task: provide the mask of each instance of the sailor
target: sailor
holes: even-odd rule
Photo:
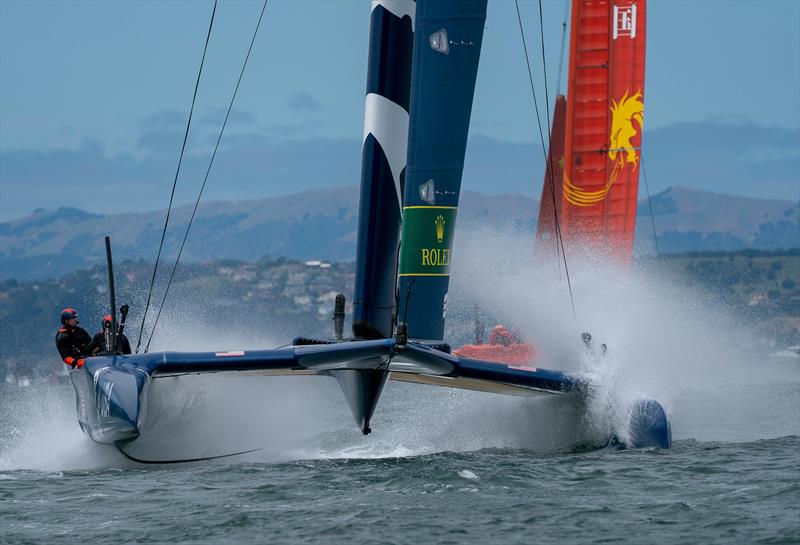
[[[489,337],[489,344],[507,346],[513,344],[514,340],[512,335],[506,327],[499,324],[495,325]]]
[[[112,318],[110,314],[108,314],[103,317],[102,326],[99,332],[93,337],[91,345],[93,354],[99,354],[109,351],[106,345],[106,331],[111,329]],[[124,334],[118,334],[117,346],[122,354],[131,354],[131,349],[129,341]]]
[[[593,351],[592,336],[589,332],[583,332],[581,335],[582,340],[586,346],[589,351]]]
[[[69,365],[73,368],[82,367],[84,363],[83,357],[91,354],[91,343],[92,339],[84,329],[78,326],[78,314],[73,308],[67,308],[62,311],[60,316],[62,327],[59,329],[55,338],[56,346],[65,364]]]

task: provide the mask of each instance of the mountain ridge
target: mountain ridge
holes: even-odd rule
[[[319,259],[333,261],[350,261],[354,259],[358,196],[358,186],[340,186],[250,200],[218,200],[200,204],[182,259],[189,261],[208,261],[216,259],[257,259],[265,255],[295,259]],[[659,248],[663,252],[734,250],[750,247],[767,250],[800,247],[800,211],[798,204],[788,200],[751,198],[675,186],[639,203],[637,222],[637,252],[653,251],[652,225],[649,210],[653,210]],[[24,218],[0,224],[0,279],[24,279],[53,278],[103,261],[103,235],[111,235],[116,259],[153,259],[162,231],[166,210],[103,215],[64,206],[55,210],[38,210]],[[513,232],[534,233],[540,203],[533,196],[517,193],[486,195],[472,191],[462,191],[458,217],[460,233],[486,227]],[[191,213],[191,204],[172,209],[163,255],[168,263],[174,259]]]

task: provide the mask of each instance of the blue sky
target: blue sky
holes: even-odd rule
[[[29,214],[36,207],[76,206],[98,212],[160,208],[166,205],[212,5],[212,1],[132,2],[29,2],[2,0],[0,6],[0,220],[6,221]],[[682,158],[669,156],[670,144],[660,150],[647,150],[648,135],[671,135],[682,150],[691,141],[702,147],[704,123],[716,136],[714,160],[726,162],[725,149],[731,148],[731,163],[750,157],[753,172],[766,169],[768,180],[749,186],[746,179],[703,188],[723,192],[796,199],[800,196],[800,154],[795,145],[800,127],[800,1],[659,1],[648,3],[648,42],[645,99],[645,152],[667,165]],[[320,186],[354,184],[358,177],[370,5],[365,1],[271,1],[269,5],[209,187],[209,198],[245,199]],[[537,195],[541,187],[534,117],[513,1],[490,0],[474,106],[464,188],[489,192],[520,191]],[[190,140],[186,174],[179,187],[178,203],[191,200],[228,101],[261,6],[260,2],[223,0],[219,4]],[[547,0],[544,5],[548,76],[555,86],[564,2]],[[539,85],[541,81],[537,3],[520,2]],[[710,185],[709,178],[685,181],[685,175],[650,168],[654,191],[675,183]],[[681,123],[693,126],[681,143]],[[309,171],[308,160],[330,167]],[[726,145],[729,134],[738,139]]]

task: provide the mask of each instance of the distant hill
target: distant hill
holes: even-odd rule
[[[663,252],[673,253],[699,251],[732,251],[747,248],[767,250],[787,249],[800,247],[800,207],[791,201],[759,199],[713,193],[681,187],[672,187],[652,198],[651,203],[658,241],[659,249]],[[652,226],[649,208],[644,200],[639,204],[637,222],[637,250],[642,251],[652,251]]]
[[[347,261],[354,260],[358,187],[348,186],[315,190],[278,197],[240,201],[213,201],[200,206],[183,257],[186,261],[208,261],[216,259],[240,259],[254,261],[262,256]],[[56,278],[73,271],[90,267],[104,260],[103,235],[112,236],[115,258],[154,260],[165,217],[165,210],[102,216],[71,208],[39,210],[24,218],[0,224],[0,279],[16,278],[22,280]],[[717,250],[794,248],[800,246],[800,213],[798,203],[723,195],[678,187],[673,187],[653,197],[651,202],[661,251],[672,252]],[[539,200],[520,194],[487,195],[466,191],[462,193],[458,219],[459,230],[471,230],[482,226],[518,232],[534,232]],[[173,260],[191,212],[191,207],[179,207],[172,212],[164,253],[168,263]],[[643,252],[652,251],[652,229],[648,205],[640,202],[637,226],[637,249]]]
[[[255,262],[230,260],[185,264],[176,276],[151,346],[157,351],[182,345],[184,335],[194,342],[219,342],[219,338],[236,339],[233,346],[241,349],[280,345],[301,334],[324,339],[332,334],[331,316],[336,293],[344,293],[348,302],[347,319],[351,321],[355,270],[352,262],[332,263],[327,267],[284,259],[261,259]],[[722,303],[738,317],[751,323],[766,351],[800,343],[800,252],[767,252],[750,250],[741,252],[714,252],[694,254],[673,254],[665,258],[639,260],[639,271],[655,282],[665,275],[710,296],[699,300]],[[73,306],[79,309],[83,326],[92,333],[98,329],[100,316],[107,312],[107,305],[104,263],[93,268],[66,274],[57,279],[26,282],[11,280],[0,281],[0,384],[7,375],[43,376],[62,369],[52,342],[61,308]],[[116,263],[118,304],[130,304],[127,333],[136,346],[152,266],[142,261],[121,261]],[[474,299],[456,285],[448,305],[446,338],[455,346],[473,340]],[[147,345],[154,317],[151,313],[143,337],[142,349]],[[494,323],[493,309],[485,309],[484,321]],[[344,332],[352,331],[348,321]]]

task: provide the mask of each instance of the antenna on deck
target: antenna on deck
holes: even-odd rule
[[[485,330],[481,316],[481,311],[479,306],[476,302],[473,306],[474,320],[475,339],[475,343],[479,345],[483,343],[485,335]]]
[[[413,278],[407,286],[405,306],[403,314],[403,320],[397,324],[396,335],[396,341],[398,345],[403,346],[407,344],[408,336],[408,331],[407,318],[408,308],[411,296],[411,290],[417,278]]]
[[[105,236],[105,244],[109,285],[109,298],[111,321],[111,327],[108,336],[108,341],[106,349],[111,352],[116,352],[117,342],[117,331],[116,308],[115,291],[111,245],[110,236]]]
[[[120,307],[120,312],[121,318],[119,326],[117,333],[117,337],[116,342],[114,346],[114,352],[119,351],[119,345],[126,323],[127,316],[129,311],[129,307],[126,303]]]
[[[342,340],[345,317],[345,304],[346,300],[344,294],[338,293],[335,298],[335,303],[334,312],[332,318],[334,322],[334,338],[337,340]]]

